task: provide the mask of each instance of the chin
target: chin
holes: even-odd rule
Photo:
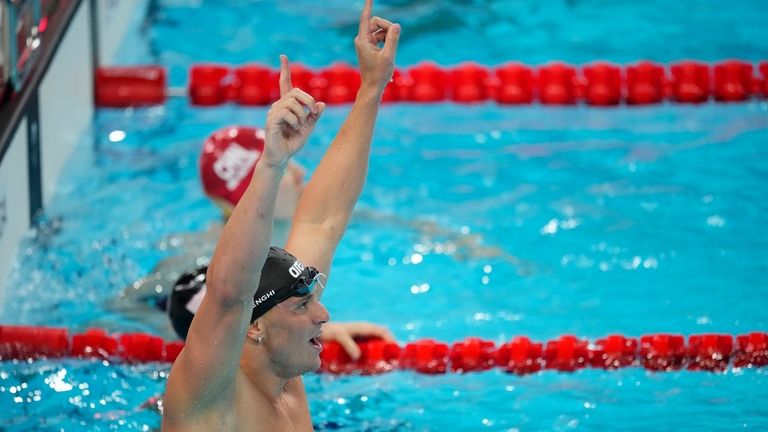
[[[319,354],[312,353],[314,354],[306,357],[300,362],[294,363],[293,371],[296,373],[296,376],[304,375],[305,374],[315,372],[320,369],[321,363]]]
[[[309,365],[297,368],[294,370],[296,371],[295,376],[301,376],[310,373],[316,372],[320,367],[320,362],[319,359],[316,363],[310,366]]]
[[[321,361],[319,355],[315,355],[314,359],[311,360],[306,363],[305,362],[305,367],[303,369],[303,374],[314,372],[315,372],[320,369],[321,365]]]
[[[311,372],[314,372],[321,368],[321,361],[319,356],[318,354],[316,361],[315,361],[311,370]]]

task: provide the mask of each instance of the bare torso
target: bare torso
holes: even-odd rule
[[[162,431],[245,431],[254,432],[259,431],[278,432],[309,431],[313,430],[308,404],[301,377],[295,378],[288,382],[283,393],[276,403],[270,401],[256,389],[242,371],[238,371],[232,393],[218,399],[216,405],[207,407],[204,413],[199,413],[189,416],[180,416],[166,412],[163,419]]]

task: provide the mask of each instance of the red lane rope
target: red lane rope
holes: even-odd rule
[[[451,345],[428,339],[408,343],[403,346],[378,339],[357,340],[361,353],[360,359],[352,360],[337,342],[323,343],[321,372],[337,374],[357,373],[374,374],[400,369],[411,370],[427,374],[479,371],[498,368],[510,373],[527,374],[547,369],[570,372],[584,368],[616,369],[626,367],[642,367],[654,371],[668,371],[684,369],[706,371],[723,371],[730,367],[763,367],[768,365],[768,332],[754,332],[743,335],[707,334],[685,336],[673,334],[653,334],[636,338],[619,335],[611,335],[591,342],[568,334],[541,344],[526,337],[518,337],[498,346],[494,342],[475,338],[469,338]],[[133,363],[174,361],[183,347],[181,341],[165,341],[159,337],[141,333],[128,333],[112,336],[99,329],[90,329],[83,333],[70,334],[65,328],[19,326],[0,326],[0,360],[74,357],[112,359]]]
[[[665,101],[683,103],[701,103],[712,99],[719,102],[746,101],[753,97],[768,98],[768,61],[761,61],[756,68],[752,63],[739,60],[726,60],[712,64],[695,61],[681,61],[667,66],[649,61],[623,66],[601,61],[579,67],[556,61],[536,68],[518,63],[509,63],[494,68],[471,63],[445,68],[430,62],[425,62],[407,69],[397,69],[383,96],[383,101],[425,103],[448,101],[467,103],[494,101],[500,104],[523,104],[570,105],[580,103],[603,106],[655,104]],[[263,65],[252,64],[235,67],[217,64],[200,64],[191,67],[186,92],[191,104],[201,106],[218,105],[231,102],[249,106],[268,105],[279,98],[278,71]],[[109,107],[145,106],[165,103],[167,96],[181,93],[167,88],[167,72],[160,66],[100,67],[95,74],[95,101],[98,106]],[[305,90],[318,100],[331,104],[353,103],[360,83],[358,70],[345,63],[337,63],[324,69],[312,70],[299,64],[290,66],[293,85]]]

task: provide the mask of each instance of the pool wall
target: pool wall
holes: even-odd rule
[[[0,108],[2,139],[0,143],[0,282],[0,305],[4,302],[7,286],[7,277],[13,264],[19,242],[34,223],[34,218],[52,197],[62,168],[72,155],[75,146],[86,132],[93,115],[93,70],[96,65],[111,61],[114,57],[134,15],[135,8],[144,1],[85,0],[81,1],[63,2],[51,16],[62,21],[59,35],[53,23],[43,37],[40,58],[21,90]],[[100,35],[93,39],[95,31]]]

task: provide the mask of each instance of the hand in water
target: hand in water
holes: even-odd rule
[[[394,337],[387,328],[367,322],[345,322],[341,323],[328,323],[324,324],[321,336],[321,341],[337,341],[353,360],[357,360],[361,354],[360,350],[354,338],[359,337],[380,338],[388,342],[394,342]]]

